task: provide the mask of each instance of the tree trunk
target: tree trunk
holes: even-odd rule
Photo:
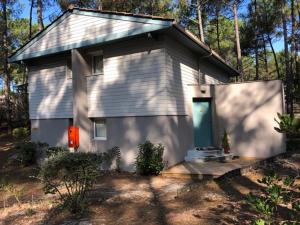
[[[29,39],[31,39],[32,35],[32,18],[33,8],[34,0],[31,0],[30,10],[29,19]]]
[[[279,67],[277,59],[276,53],[273,46],[271,36],[270,38],[270,34],[267,34],[268,40],[269,43],[272,51],[275,63],[277,74],[277,79],[280,79],[280,74]]]
[[[264,57],[265,71],[268,78],[269,76],[268,65],[267,52],[266,45],[266,41],[264,37],[263,38],[263,43]]]
[[[299,91],[300,87],[300,80],[299,82],[300,75],[298,74],[299,70],[299,66],[297,61],[298,59],[298,44],[297,37],[295,32],[297,31],[297,27],[295,11],[295,4],[294,0],[291,0],[291,18],[292,22],[291,43],[291,62],[290,66],[291,68],[290,70],[293,78],[293,82],[294,84],[294,79],[299,81],[297,83],[298,89],[295,91]],[[295,94],[297,94],[294,96],[299,96],[300,93],[296,92]],[[295,84],[296,86],[296,81]]]
[[[289,68],[289,55],[288,44],[287,25],[285,11],[285,1],[283,1],[283,3],[281,7],[281,13],[283,30],[284,42],[285,63],[286,78],[286,82],[287,104],[287,112],[291,114],[292,114],[292,104],[293,106],[292,99],[292,85],[293,87],[292,77]]]
[[[242,61],[241,50],[240,44],[239,29],[238,22],[237,5],[237,1],[234,1],[233,9],[234,15],[235,33],[236,40],[237,56],[237,68],[240,73],[240,77],[241,81],[244,81],[244,77]]]
[[[43,18],[43,11],[42,13],[43,9],[42,0],[37,0],[37,9],[38,25],[38,30],[40,31],[44,29]]]
[[[6,115],[8,128],[8,132],[11,133],[12,128],[11,119],[11,113],[10,94],[10,83],[11,79],[9,71],[8,58],[8,38],[7,23],[8,25],[7,18],[7,0],[2,0],[2,8],[3,26],[2,30],[3,34],[3,60],[3,73],[5,76],[5,93],[6,111]]]
[[[255,79],[258,80],[259,80],[259,67],[258,50],[258,34],[257,29],[258,31],[257,26],[257,4],[256,0],[254,0],[255,13],[254,17],[255,15],[255,62],[256,70]]]
[[[200,40],[203,42],[205,42],[204,37],[203,25],[202,20],[202,10],[201,3],[200,1],[202,0],[197,0],[197,7],[198,21],[198,25]]]

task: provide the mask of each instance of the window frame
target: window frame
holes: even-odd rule
[[[93,119],[93,139],[96,140],[107,140],[107,128],[106,119],[100,118],[96,118],[98,119]],[[104,137],[97,137],[96,134],[96,125],[97,121],[98,123],[102,121],[105,125],[106,132],[106,136]]]
[[[104,73],[104,58],[103,54],[97,53],[99,54],[92,54],[92,75],[103,75]],[[95,64],[94,66],[95,63],[94,58],[96,57],[102,57],[102,72],[97,73],[96,74],[94,69]]]

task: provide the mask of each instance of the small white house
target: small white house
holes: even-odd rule
[[[284,151],[284,137],[273,130],[276,112],[283,112],[283,98],[281,81],[228,84],[230,77],[239,76],[238,72],[207,46],[181,27],[173,20],[158,17],[75,8],[65,12],[10,57],[10,62],[25,63],[28,69],[29,85],[29,102],[32,140],[46,142],[52,146],[67,145],[67,129],[71,124],[79,127],[80,144],[79,151],[101,152],[114,146],[120,146],[126,169],[130,169],[135,159],[138,145],[146,140],[164,144],[166,148],[164,156],[170,166],[182,161],[188,149],[198,146],[219,146],[224,129],[228,132],[233,152],[238,155],[248,157],[268,157]]]

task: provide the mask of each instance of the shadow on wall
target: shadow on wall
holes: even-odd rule
[[[137,152],[137,145],[149,139],[152,143],[162,143],[165,147],[164,159],[171,165],[184,159],[188,142],[180,139],[188,128],[188,118],[185,116],[166,116],[170,107],[177,107],[176,99],[169,98],[167,89],[168,85],[168,80],[165,76],[165,56],[162,47],[162,41],[146,38],[145,36],[127,42],[104,46],[104,75],[89,77],[88,83],[89,117],[103,117],[107,118],[107,141],[92,141],[93,145],[93,151],[103,151],[116,145],[120,146],[126,169],[132,169]],[[180,74],[176,74],[179,84],[181,84],[180,90],[183,97],[183,88]]]
[[[220,85],[216,86],[216,103],[219,128],[219,139],[220,141],[225,128],[229,135],[231,143],[232,151],[236,154],[241,156],[263,158],[275,155],[285,151],[284,135],[278,133],[273,129],[276,125],[273,119],[277,116],[277,112],[282,113],[283,107],[282,85],[281,81],[269,81],[265,82],[255,82],[239,84]]]

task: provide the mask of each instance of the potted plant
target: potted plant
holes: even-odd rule
[[[224,153],[227,154],[231,153],[230,152],[230,147],[228,135],[225,129],[224,132],[222,140],[222,148],[224,149]]]

